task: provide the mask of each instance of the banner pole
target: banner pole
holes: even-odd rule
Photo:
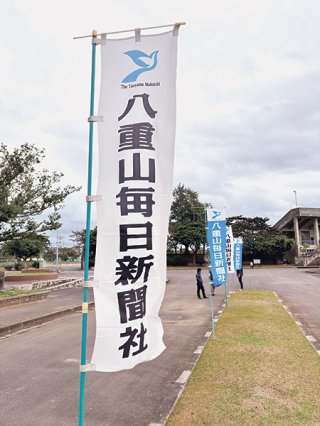
[[[212,324],[212,339],[214,336],[214,312],[213,303],[212,288],[213,284],[214,283],[210,282],[210,306],[211,310]]]
[[[210,292],[210,303],[212,322],[212,338],[214,338],[214,316],[213,299],[212,294],[214,286],[213,285],[213,280],[212,276],[211,265],[209,265],[209,272]],[[208,228],[208,222],[207,211],[208,210],[204,209],[205,217],[205,221],[206,237],[208,247],[210,243],[209,241],[207,232]]]
[[[226,305],[228,308],[228,302],[227,287],[227,282],[224,283],[225,291],[225,295]]]
[[[84,426],[85,386],[86,373],[81,370],[81,366],[87,365],[86,364],[87,323],[88,307],[88,288],[84,286],[83,291],[82,326],[81,354],[80,369],[80,386],[79,409],[79,426]],[[87,197],[86,222],[85,247],[84,266],[84,282],[88,281],[89,275],[89,262],[90,240],[91,210],[91,202]],[[90,109],[90,116],[94,116],[94,102],[95,80],[96,47],[94,42],[97,32],[92,30],[92,50],[91,73]],[[89,136],[88,159],[87,195],[90,196],[92,189],[92,168],[93,146],[93,122],[89,120]]]

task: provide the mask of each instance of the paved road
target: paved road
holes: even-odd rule
[[[210,329],[211,317],[209,300],[197,300],[194,279],[194,271],[168,271],[169,281],[161,311],[165,334],[164,339],[167,348],[157,359],[137,366],[131,370],[115,373],[88,373],[86,387],[86,426],[139,426],[146,426],[152,423],[159,423],[168,413],[181,387],[176,381],[184,370],[190,370],[197,358],[194,351],[205,342],[204,334]],[[49,426],[53,425],[66,426],[77,425],[79,382],[79,363],[81,324],[81,314],[74,314],[0,340],[2,365],[0,402],[1,410],[1,424],[8,426]],[[275,269],[255,268],[254,270],[244,269],[244,288],[273,289],[293,313],[303,324],[308,334],[312,334],[320,343],[320,276],[295,268]],[[94,335],[94,315],[92,311],[89,315],[88,344],[88,358],[91,354]],[[224,288],[219,288],[214,299],[214,309],[216,313],[223,300]],[[238,282],[230,277],[227,290],[239,289]]]
[[[0,309],[0,333],[1,331],[1,327],[7,327],[11,325],[38,319],[48,314],[52,314],[76,307],[80,307],[82,303],[83,293],[82,287],[73,287],[68,289],[53,291],[49,292],[47,300],[43,300],[36,302],[22,304]],[[93,299],[92,289],[90,287],[88,293],[88,301],[92,303]]]
[[[193,271],[169,271],[169,281],[161,311],[164,328],[164,340],[167,348],[157,359],[137,366],[133,369],[117,373],[101,373],[91,372],[87,374],[86,391],[86,426],[123,426],[142,426],[160,422],[169,412],[181,388],[181,384],[175,383],[183,371],[191,369],[198,355],[193,352],[206,341],[205,334],[210,330],[211,320],[210,301],[197,298]],[[74,314],[0,340],[2,365],[1,374],[1,424],[8,426],[45,426],[49,425],[70,426],[77,424],[78,412],[80,338],[81,331],[81,314]],[[91,355],[94,333],[94,315],[92,311],[89,315],[88,344],[88,355]],[[223,300],[223,289],[219,289],[219,294],[214,299],[215,311]]]
[[[268,269],[256,267],[253,270],[245,269],[243,278],[244,288],[259,289],[268,289],[276,292],[283,302],[294,315],[295,319],[301,322],[306,333],[313,336],[320,344],[320,275],[318,270],[314,269],[297,269],[296,267],[278,268],[270,268]]]

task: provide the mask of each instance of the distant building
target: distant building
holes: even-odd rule
[[[295,263],[306,266],[313,265],[320,265],[320,234],[319,230],[320,214],[320,208],[295,208],[286,213],[273,227],[289,237],[295,239],[296,249]]]

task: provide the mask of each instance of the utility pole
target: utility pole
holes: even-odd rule
[[[59,243],[61,246],[61,243],[63,239],[63,237],[58,235],[58,231],[57,229],[56,244],[56,269],[58,273],[59,267]]]
[[[59,250],[58,245],[59,239],[58,235],[58,231],[57,229],[56,245],[56,270],[58,273],[59,263]]]

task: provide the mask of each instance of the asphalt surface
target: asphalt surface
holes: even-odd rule
[[[305,334],[313,336],[318,342],[317,348],[320,350],[320,274],[318,269],[300,269],[295,267],[273,268],[264,268],[256,267],[252,270],[248,269],[244,269],[243,284],[244,282],[244,289],[263,289],[275,291],[282,300],[284,304],[294,316],[296,320],[302,323]]]
[[[160,314],[164,328],[164,341],[167,349],[155,360],[141,364],[132,369],[115,373],[103,373],[91,372],[86,374],[86,395],[85,414],[86,426],[141,426],[162,423],[170,411],[183,385],[177,381],[183,373],[192,369],[199,355],[199,347],[204,346],[211,327],[210,299],[197,299],[194,271],[168,271],[169,280]],[[40,426],[53,425],[66,426],[77,425],[78,419],[79,373],[79,360],[81,340],[81,315],[75,313],[0,339],[2,365],[6,366],[1,372],[1,424],[8,426]],[[88,312],[88,335],[87,344],[89,361],[93,348],[95,325],[94,312]],[[214,310],[218,310],[224,299],[224,292],[221,287],[214,298]],[[73,289],[78,295],[81,302],[82,289]],[[33,303],[46,309],[47,302]],[[62,302],[60,295],[56,300],[60,306]],[[70,290],[63,290],[62,294],[71,294]]]
[[[141,364],[130,370],[114,373],[103,373],[91,372],[86,374],[86,396],[85,417],[87,426],[141,426],[153,424],[161,424],[170,411],[183,385],[176,382],[183,372],[191,370],[198,357],[197,349],[206,343],[206,334],[211,328],[211,317],[210,300],[197,300],[193,270],[177,270],[168,272],[169,281],[160,314],[164,327],[164,339],[167,349],[155,360]],[[81,313],[62,317],[39,326],[27,329],[0,339],[2,364],[1,377],[1,424],[8,426],[24,425],[41,426],[52,425],[67,426],[76,425],[78,421],[79,361],[81,338]],[[287,267],[289,268],[266,268],[244,269],[244,289],[265,289],[275,291],[295,317],[302,323],[305,333],[320,342],[320,275],[314,271]],[[82,288],[74,288],[51,293],[47,302],[37,302],[22,306],[0,309],[0,324],[26,319],[32,312],[35,316],[80,305],[82,301]],[[93,348],[95,324],[94,312],[88,312],[88,361]],[[213,308],[216,315],[224,300],[224,287],[216,289],[217,294],[213,299]],[[227,291],[240,289],[236,277],[229,276]],[[89,299],[92,300],[91,289]]]

